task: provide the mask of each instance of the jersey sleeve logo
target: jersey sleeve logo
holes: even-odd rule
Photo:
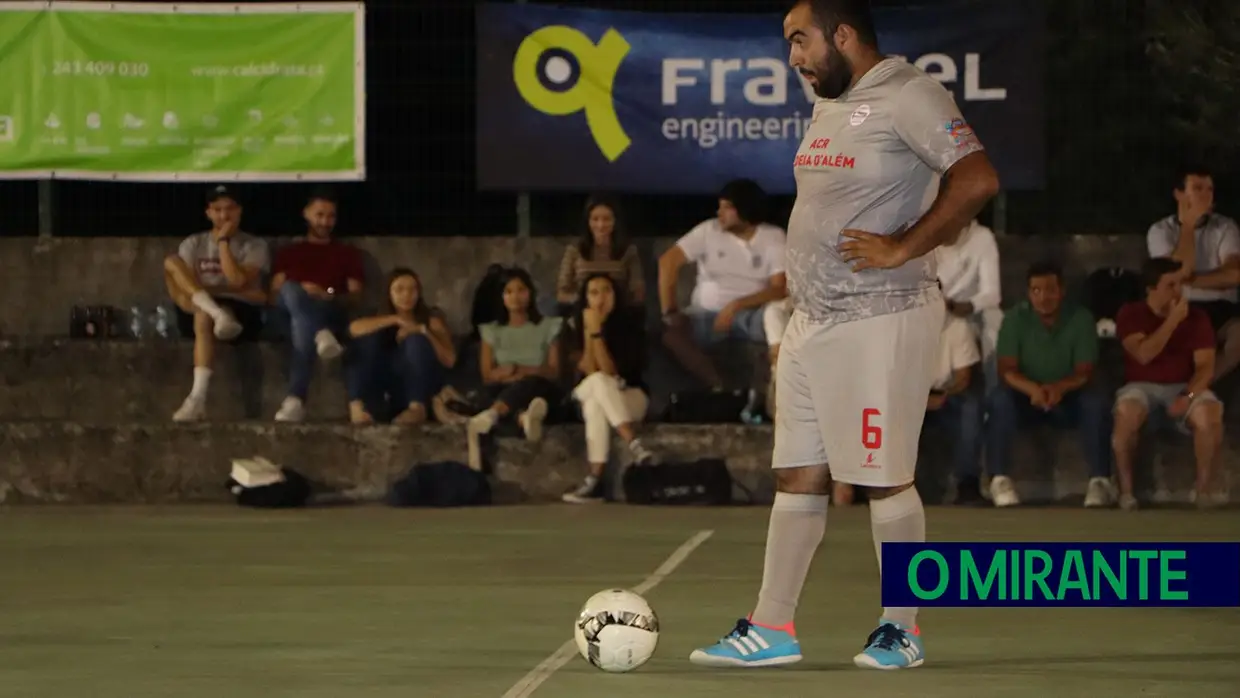
[[[962,119],[952,119],[945,123],[944,128],[958,148],[968,146],[976,141],[976,137],[972,128]]]

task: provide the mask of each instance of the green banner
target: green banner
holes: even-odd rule
[[[364,12],[362,3],[153,4],[93,2],[0,2],[0,178],[49,178],[151,181],[263,181],[360,180],[365,178]]]

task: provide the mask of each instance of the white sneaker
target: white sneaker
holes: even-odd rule
[[[1111,506],[1115,501],[1115,490],[1110,478],[1095,477],[1090,479],[1087,488],[1084,504],[1085,508],[1099,508]]]
[[[1010,477],[1006,476],[993,476],[990,482],[989,488],[994,506],[999,507],[1005,507],[1018,506],[1020,501],[1013,483]]]
[[[1119,498],[1119,505],[1122,510],[1129,511],[1133,511],[1139,509],[1139,503],[1135,496],[1126,493]]]
[[[333,333],[329,330],[324,329],[316,333],[315,340],[317,352],[320,358],[326,360],[333,360],[339,357],[343,352],[343,348]]]
[[[185,399],[183,403],[173,415],[174,422],[184,423],[200,421],[206,417],[206,408],[205,399],[196,397],[191,395]]]
[[[483,467],[480,444],[480,436],[490,432],[496,423],[496,415],[492,410],[488,409],[470,418],[467,422],[468,465],[473,470],[481,472]]]
[[[229,341],[236,338],[243,331],[243,327],[227,308],[221,308],[221,314],[219,318],[214,320],[214,336],[221,341]]]
[[[298,398],[290,396],[285,398],[280,409],[275,416],[275,421],[279,422],[296,423],[302,422],[305,416],[305,412],[303,402]]]
[[[547,415],[548,409],[548,403],[542,398],[535,398],[520,416],[520,424],[527,440],[531,442],[537,442],[541,440],[543,423]]]

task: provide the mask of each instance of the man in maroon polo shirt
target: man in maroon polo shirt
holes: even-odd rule
[[[288,314],[292,344],[288,395],[274,419],[284,422],[300,422],[304,417],[304,405],[317,357],[326,360],[338,358],[343,351],[339,338],[346,329],[349,307],[359,299],[363,289],[364,267],[360,252],[354,247],[335,241],[332,236],[336,223],[337,205],[333,195],[318,191],[310,199],[303,212],[308,228],[306,238],[278,250],[273,267],[272,294],[278,306]]]
[[[1209,388],[1213,377],[1215,360],[1215,335],[1208,315],[1202,310],[1191,306],[1183,293],[1184,273],[1181,262],[1163,257],[1148,260],[1143,266],[1142,275],[1146,290],[1146,300],[1126,304],[1117,315],[1117,334],[1125,350],[1125,384],[1116,395],[1113,441],[1119,483],[1121,508],[1132,509],[1137,506],[1132,484],[1133,461],[1141,428],[1149,417],[1173,420],[1180,430],[1192,434],[1196,459],[1196,484],[1193,497],[1198,506],[1208,506],[1218,503],[1210,488],[1223,436],[1223,405]]]

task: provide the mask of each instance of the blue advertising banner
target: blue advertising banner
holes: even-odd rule
[[[1240,607],[1240,543],[1096,543],[982,543],[885,543],[882,547],[882,604],[892,607]]]
[[[527,5],[484,4],[477,12],[477,184],[482,190],[610,190],[639,193],[715,193],[728,179],[752,177],[771,193],[794,193],[793,158],[813,111],[813,90],[787,63],[789,49],[782,35],[782,15],[637,13]],[[1041,189],[1044,176],[1043,74],[1044,22],[1041,0],[1010,0],[1003,2],[961,2],[929,7],[875,10],[881,50],[916,64],[951,90],[964,115],[986,147],[1006,189]]]

